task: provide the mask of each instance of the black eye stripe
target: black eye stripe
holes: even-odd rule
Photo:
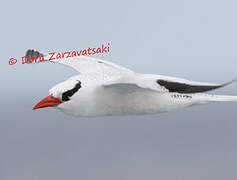
[[[79,80],[78,82],[73,89],[67,91],[62,94],[62,99],[63,101],[67,101],[71,99],[69,98],[74,95],[81,87],[81,83]]]

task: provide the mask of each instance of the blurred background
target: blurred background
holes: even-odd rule
[[[0,131],[0,180],[40,180],[44,179],[57,180],[72,179],[95,180],[141,180],[145,179],[154,180],[160,179],[165,180],[214,180],[237,179],[237,128],[236,113],[237,103],[216,103],[200,106],[196,106],[175,112],[155,115],[115,117],[85,118],[77,118],[68,116],[52,108],[32,111],[32,107],[40,100],[48,95],[48,90],[56,84],[77,73],[72,70],[59,65],[43,63],[36,65],[22,65],[20,59],[25,53],[28,48],[33,48],[45,53],[56,51],[60,52],[78,50],[103,44],[111,43],[110,52],[96,57],[119,64],[141,73],[150,73],[181,77],[193,80],[222,83],[237,78],[237,22],[236,1],[201,0],[197,1],[190,0],[144,1],[109,1],[105,0],[97,1],[30,1],[26,0],[18,1],[0,1],[1,9],[0,13],[1,25],[0,43],[1,49],[0,69],[1,74]],[[237,83],[219,90],[214,93],[237,95]],[[18,59],[18,63],[12,66],[8,66],[8,60],[12,57]]]

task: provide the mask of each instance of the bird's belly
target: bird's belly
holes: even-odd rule
[[[95,99],[93,99],[93,105],[88,113],[93,116],[117,115],[125,115],[148,114],[153,114],[163,112],[172,111],[184,107],[189,106],[193,104],[191,98],[183,97],[178,98],[171,93],[164,93],[152,92],[148,93],[144,92],[136,92],[132,93],[124,94],[110,93],[97,95]]]

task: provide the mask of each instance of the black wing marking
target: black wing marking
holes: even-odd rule
[[[25,56],[29,59],[32,58],[36,59],[35,58],[42,56],[45,56],[41,53],[39,53],[39,52],[32,49],[33,50],[30,49],[28,50],[27,51]]]
[[[221,85],[192,85],[178,82],[174,82],[165,80],[157,80],[157,82],[159,85],[164,87],[169,90],[169,92],[186,93],[197,93],[204,92],[220,88],[230,84],[237,81],[237,79],[236,79],[232,81]]]
[[[73,96],[81,87],[81,83],[79,80],[78,82],[73,89],[67,91],[62,94],[62,100],[65,101],[69,101],[71,96]]]

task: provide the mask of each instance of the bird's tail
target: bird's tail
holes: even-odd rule
[[[203,94],[201,98],[201,101],[205,103],[206,102],[237,102],[237,96],[223,95],[215,95]]]

